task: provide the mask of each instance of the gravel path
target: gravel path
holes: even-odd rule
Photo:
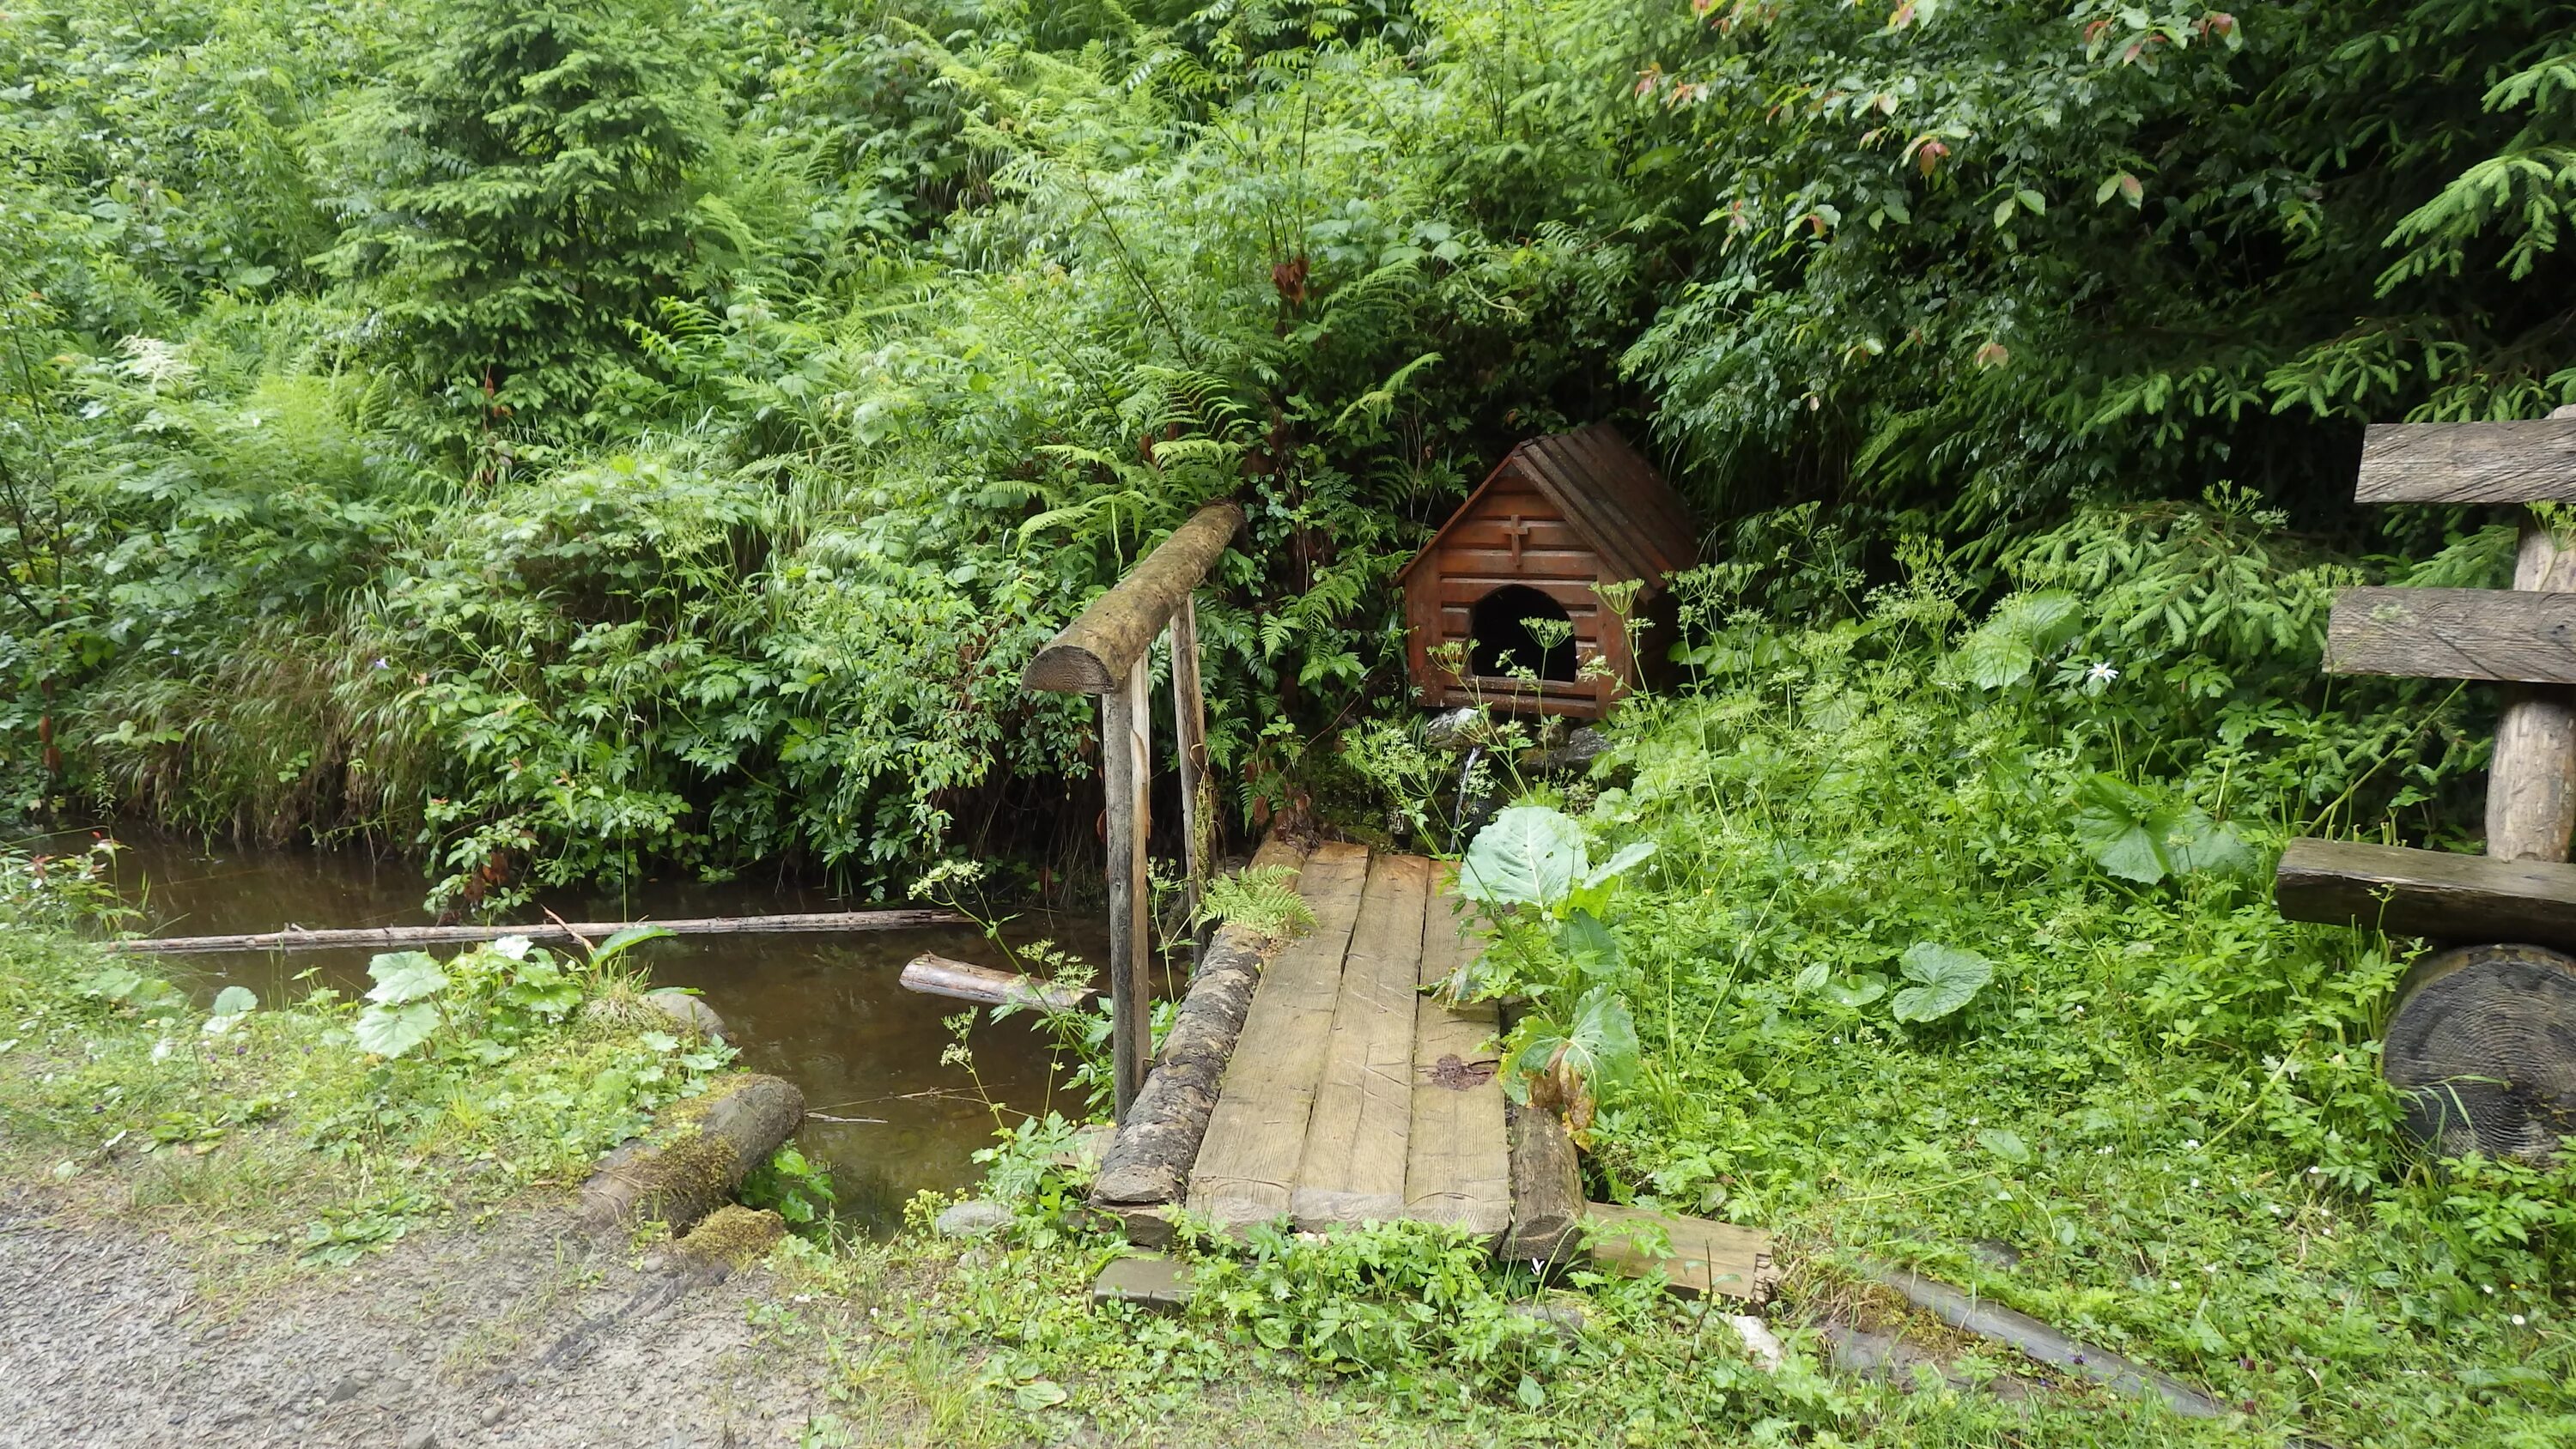
[[[622,1249],[603,1250],[551,1215],[509,1214],[494,1229],[416,1236],[346,1272],[302,1276],[284,1289],[224,1313],[198,1295],[194,1276],[166,1245],[125,1225],[75,1226],[49,1218],[41,1200],[0,1188],[0,1447],[210,1446],[350,1446],[688,1449],[789,1445],[820,1404],[820,1368],[762,1339],[745,1312],[758,1272],[737,1278],[657,1264],[635,1269]]]

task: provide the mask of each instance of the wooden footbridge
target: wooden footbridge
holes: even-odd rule
[[[1022,677],[1028,688],[1101,698],[1111,937],[1108,975],[1119,1131],[1094,1184],[1093,1206],[1122,1220],[1139,1247],[1167,1245],[1183,1213],[1236,1233],[1267,1223],[1313,1232],[1407,1219],[1447,1225],[1511,1257],[1553,1266],[1583,1252],[1608,1265],[1662,1272],[1679,1291],[1764,1299],[1774,1281],[1768,1236],[1747,1229],[1585,1202],[1574,1148],[1553,1113],[1514,1111],[1497,1080],[1503,1023],[1491,1002],[1452,1007],[1425,992],[1482,949],[1439,862],[1334,842],[1307,848],[1273,835],[1253,864],[1292,867],[1315,925],[1284,945],[1228,925],[1196,957],[1184,998],[1158,1053],[1151,1047],[1147,861],[1151,645],[1166,638],[1181,778],[1187,898],[1194,903],[1209,858],[1215,800],[1205,749],[1192,592],[1223,555],[1244,518],[1234,504],[1203,507],[1036,655]],[[1170,1302],[1173,1280],[1127,1261],[1103,1278],[1104,1295]]]

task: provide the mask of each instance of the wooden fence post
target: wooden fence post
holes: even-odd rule
[[[1168,630],[1185,859],[1184,906],[1195,944],[1195,921],[1200,905],[1202,884],[1210,867],[1214,833],[1214,794],[1205,735],[1205,713],[1200,674],[1201,659],[1192,600],[1185,595],[1173,614]]]
[[[1121,1122],[1142,1085],[1150,1058],[1149,887],[1146,850],[1150,829],[1149,781],[1150,673],[1147,659],[1139,657],[1118,687],[1102,696],[1102,748],[1106,802],[1107,881],[1110,912],[1109,978],[1112,1002],[1113,1088],[1116,1115]]]

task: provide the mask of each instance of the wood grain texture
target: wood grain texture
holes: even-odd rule
[[[1508,1112],[1512,1209],[1511,1226],[1498,1253],[1509,1259],[1553,1265],[1564,1262],[1575,1246],[1573,1240],[1585,1210],[1576,1151],[1555,1112],[1513,1107]]]
[[[1284,1217],[1311,1118],[1316,1084],[1322,1072],[1345,957],[1359,910],[1369,857],[1365,847],[1326,843],[1306,858],[1299,890],[1316,915],[1316,928],[1286,947],[1265,971],[1247,1016],[1190,1177],[1189,1207],[1225,1229]]]
[[[2576,691],[2561,685],[2507,684],[2492,751],[2486,805],[2487,853],[2502,859],[2566,861],[2576,828]],[[2565,548],[2539,520],[2527,516],[2521,524],[2514,584],[2517,591],[2576,593],[2576,548]]]
[[[1510,1158],[1501,1085],[1497,1076],[1499,1019],[1492,1002],[1451,1007],[1427,995],[1417,998],[1404,1214],[1407,1218],[1455,1225],[1487,1244],[1497,1243],[1511,1225]],[[1482,936],[1461,933],[1467,919],[1453,914],[1455,865],[1443,863],[1435,869],[1434,891],[1427,907],[1419,979],[1424,988],[1435,985],[1483,951]]]
[[[2469,423],[2375,424],[2368,427],[2354,494],[2361,503],[2507,503],[2576,499],[2576,420],[2555,419]]]
[[[1180,1202],[1186,1197],[1190,1168],[1197,1157],[1219,1098],[1220,1084],[1237,1046],[1266,958],[1278,948],[1245,927],[1230,924],[1217,931],[1195,974],[1146,1082],[1105,1157],[1093,1184],[1092,1205],[1118,1213],[1135,1234],[1167,1242],[1169,1219],[1134,1209]],[[1274,834],[1254,853],[1251,868],[1302,866],[1304,849]]]
[[[1112,1008],[1113,1092],[1116,1119],[1123,1122],[1142,1087],[1150,1054],[1150,978],[1149,891],[1146,848],[1150,835],[1150,703],[1147,671],[1139,664],[1131,668],[1121,688],[1101,697],[1102,751],[1104,769],[1106,866],[1110,922],[1108,980]]]
[[[1327,1051],[1316,1089],[1308,1133],[1291,1195],[1290,1212],[1298,1229],[1310,1231],[1402,1218],[1405,1200],[1416,997],[1431,863],[1420,856],[1380,856],[1374,858],[1341,979]]]
[[[2339,590],[2330,615],[2325,667],[2329,673],[2576,684],[2576,593],[2372,587]]]
[[[1206,740],[1200,652],[1193,601],[1184,593],[1170,621],[1168,631],[1185,866],[1184,902],[1189,920],[1196,920],[1204,881],[1212,859],[1216,816],[1214,786]]]
[[[1198,586],[1244,524],[1244,510],[1229,501],[1204,506],[1135,566],[1118,584],[1092,601],[1078,617],[1035,655],[1023,671],[1022,686],[1035,691],[1107,694],[1125,680],[1172,616],[1180,601]]]
[[[1771,1234],[1756,1229],[1605,1203],[1588,1203],[1585,1210],[1590,1230],[1590,1251],[1595,1264],[1631,1276],[1641,1277],[1661,1271],[1673,1293],[1689,1298],[1728,1297],[1759,1305],[1769,1300],[1778,1282]]]
[[[2557,947],[2576,946],[2576,865],[2499,859],[2345,841],[2297,839],[2282,853],[2274,893],[2280,913],[2287,919],[2383,929],[2393,934],[2460,940],[2514,941]]]
[[[2475,1150],[2491,1157],[2546,1161],[2576,1134],[2576,960],[2555,951],[2520,944],[2481,944],[2447,951],[2417,964],[2403,983],[2383,1041],[2382,1066],[2387,1079],[2406,1094],[2409,1132],[2447,1157]]]

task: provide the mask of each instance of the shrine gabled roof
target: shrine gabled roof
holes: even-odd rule
[[[1399,583],[1438,546],[1449,530],[1472,514],[1481,496],[1505,475],[1515,475],[1531,483],[1618,578],[1643,579],[1649,592],[1658,592],[1671,574],[1689,566],[1695,556],[1696,536],[1684,506],[1655,468],[1607,424],[1594,424],[1572,432],[1531,438],[1513,448],[1397,577]]]

